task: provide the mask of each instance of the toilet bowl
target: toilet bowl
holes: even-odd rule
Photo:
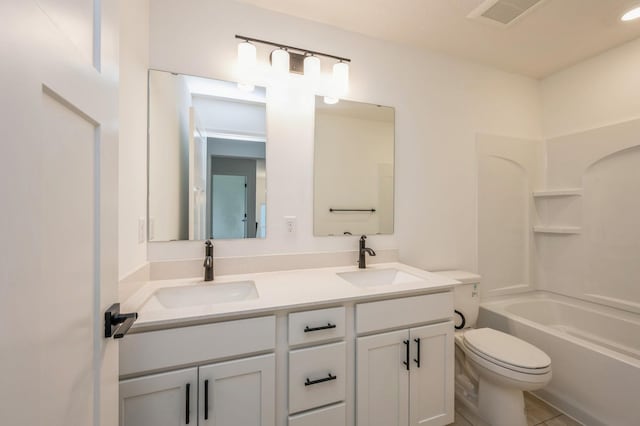
[[[471,409],[492,426],[527,426],[524,410],[523,391],[537,390],[547,385],[551,379],[551,360],[544,352],[530,344],[507,334],[488,328],[479,329],[468,329],[456,336],[456,349],[463,352],[463,362],[467,363],[467,375],[472,370],[473,383],[477,387],[475,400],[466,400],[476,406]]]
[[[479,275],[458,271],[446,271],[441,273],[458,280],[464,283],[456,288],[454,305],[459,318],[455,340],[456,402],[462,404],[491,426],[526,426],[523,391],[531,391],[543,388],[551,379],[551,360],[542,350],[520,339],[505,333],[488,328],[475,328],[479,307],[478,287],[480,279]]]

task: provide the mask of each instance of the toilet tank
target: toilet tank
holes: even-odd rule
[[[479,291],[479,287],[481,276],[477,274],[469,272],[456,270],[448,270],[446,271],[437,271],[436,273],[443,275],[461,282],[462,283],[454,287],[454,308],[464,316],[465,320],[464,328],[473,328],[476,326],[479,310],[480,300]],[[462,324],[462,320],[459,314],[454,316],[456,328]]]

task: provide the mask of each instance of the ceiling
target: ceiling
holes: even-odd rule
[[[241,0],[259,7],[310,20],[380,39],[426,48],[536,78],[542,78],[573,64],[628,41],[640,37],[640,21],[622,22],[618,19],[621,15],[640,0],[545,0],[507,28],[466,17],[484,1],[481,0]]]

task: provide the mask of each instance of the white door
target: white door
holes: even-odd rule
[[[247,177],[240,175],[223,175],[213,174],[212,179],[212,234],[214,239],[242,239],[247,237]]]
[[[184,426],[197,424],[197,367],[189,369],[137,378],[120,382],[120,426]]]
[[[452,321],[447,323],[426,326],[410,329],[410,337],[412,345],[412,362],[410,378],[410,426],[438,426],[450,424],[454,421],[454,330]]]
[[[208,365],[199,368],[199,426],[275,426],[275,355],[271,354],[262,356]]]
[[[356,359],[357,372],[356,381],[356,400],[357,410],[356,421],[358,426],[408,426],[409,398],[409,372],[405,364],[407,357],[407,346],[409,335],[407,330],[398,331],[357,338]]]
[[[0,425],[116,426],[118,410],[117,343],[103,338],[103,313],[117,298],[117,165],[118,37],[116,0],[1,0],[0,8],[0,212]]]

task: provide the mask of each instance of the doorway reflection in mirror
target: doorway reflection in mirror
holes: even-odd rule
[[[266,89],[257,87],[251,94],[238,89],[236,83],[152,70],[149,73],[149,182],[148,189],[150,233],[150,241],[265,238],[266,233]]]

